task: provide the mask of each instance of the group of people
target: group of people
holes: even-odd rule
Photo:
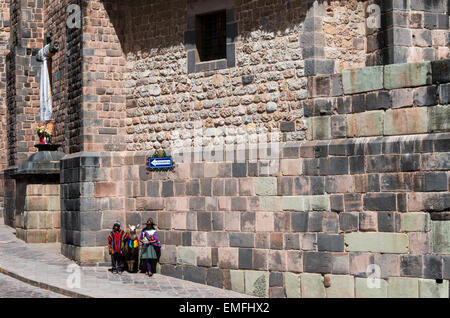
[[[152,218],[149,218],[145,225],[145,227],[141,232],[138,242],[140,248],[139,265],[141,262],[145,263],[144,272],[151,277],[156,271],[156,266],[160,256],[161,244],[157,236],[157,232]],[[112,273],[122,273],[124,269],[124,260],[125,248],[130,238],[128,233],[121,229],[121,225],[119,221],[115,221],[113,228],[108,237],[109,254],[111,255],[112,269]]]

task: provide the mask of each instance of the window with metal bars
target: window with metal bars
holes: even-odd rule
[[[200,62],[223,59],[226,59],[226,11],[220,11],[218,12],[197,16],[196,45]]]

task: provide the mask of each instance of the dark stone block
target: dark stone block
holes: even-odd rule
[[[342,115],[336,115],[331,117],[331,133],[333,138],[342,138],[346,137],[346,116]]]
[[[283,287],[283,273],[279,272],[270,272],[269,281],[269,287]]]
[[[425,87],[421,87],[416,89],[414,93],[414,104],[418,106],[431,106],[436,105],[438,104],[438,100],[437,87],[435,86],[429,86]]]
[[[357,231],[358,229],[359,222],[358,215],[357,213],[340,213],[339,216],[340,229],[345,232],[352,231]]]
[[[183,246],[191,246],[192,242],[192,232],[183,232],[182,234],[182,238]]]
[[[330,198],[330,203],[331,211],[336,212],[340,212],[344,211],[344,206],[343,195],[331,195]]]
[[[252,269],[253,267],[252,259],[253,257],[252,249],[250,248],[239,248],[238,257],[239,269]]]
[[[247,176],[251,177],[255,177],[259,175],[258,172],[258,163],[254,162],[249,162],[247,165]]]
[[[344,200],[345,210],[346,212],[353,211],[361,211],[362,209],[361,194],[355,193],[348,193],[344,194]]]
[[[367,172],[398,172],[400,167],[399,166],[400,156],[392,155],[382,155],[380,156],[371,156],[367,157]]]
[[[306,159],[303,161],[304,167],[304,174],[307,175],[319,175],[320,173],[320,163],[319,159]]]
[[[430,192],[447,191],[448,187],[447,176],[445,172],[438,173],[422,173],[414,175],[414,191],[419,192]]]
[[[317,236],[318,250],[320,251],[324,251],[339,252],[344,251],[344,235],[340,234],[329,234],[319,233]]]
[[[416,277],[422,277],[422,256],[420,255],[402,255],[400,258],[400,268],[401,276]]]
[[[442,258],[441,256],[433,255],[425,255],[423,256],[424,266],[424,278],[427,279],[443,279],[442,262]]]
[[[366,98],[364,94],[358,94],[352,96],[352,112],[354,113],[365,112],[366,110]]]
[[[193,266],[184,266],[183,269],[183,279],[186,280],[202,284],[205,284],[206,282],[207,271],[206,268],[199,267]]]
[[[191,211],[204,211],[205,209],[205,198],[203,197],[191,197],[189,200],[189,207]]]
[[[227,60],[227,67],[229,67],[230,68],[235,66],[235,44],[233,43],[232,43],[227,44],[226,52]]]
[[[235,42],[238,35],[238,27],[237,23],[228,23],[226,27],[226,29],[227,43],[231,43]]]
[[[443,256],[443,279],[450,279],[450,256]]]
[[[291,132],[295,131],[295,122],[281,122],[280,125],[280,130],[283,132]]]
[[[328,155],[329,147],[328,142],[320,141],[318,141],[313,147],[314,153],[314,157],[316,158],[327,157]]]
[[[363,174],[364,172],[364,168],[365,160],[364,156],[353,156],[349,158],[350,170],[350,174]]]
[[[182,279],[182,267],[180,266],[175,266],[168,264],[161,264],[161,274],[164,275],[175,278]]]
[[[301,246],[300,245],[300,239],[298,234],[285,233],[284,236],[284,249],[289,250],[299,250]]]
[[[311,176],[310,178],[309,176],[310,184],[310,194],[313,195],[320,195],[324,194],[324,178],[322,177]]]
[[[308,230],[308,213],[302,212],[294,212],[292,213],[291,214],[291,221],[292,231],[295,232],[307,232]]]
[[[174,196],[174,192],[173,181],[171,180],[169,181],[164,181],[162,184],[162,188],[161,195],[164,197],[172,197]]]
[[[255,76],[253,75],[246,75],[242,76],[242,84],[245,85],[251,84],[254,80]]]
[[[186,195],[193,196],[198,196],[200,193],[200,184],[199,180],[191,180],[186,183]]]
[[[219,288],[223,288],[223,284],[224,278],[222,269],[216,268],[208,268],[207,271],[206,281],[207,285],[212,286]]]
[[[320,174],[323,175],[341,175],[348,174],[348,158],[346,157],[330,157],[328,158],[321,158],[320,161]]]
[[[378,225],[378,231],[381,232],[394,232],[395,230],[395,216],[394,212],[389,212],[381,211],[377,213]]]
[[[367,211],[396,211],[396,195],[388,193],[371,193],[365,194],[363,199],[364,205],[364,209]]]
[[[352,100],[351,97],[347,96],[349,97],[339,97],[337,100],[337,110],[339,114],[347,114],[351,113],[351,109],[352,105],[351,104]]]
[[[247,175],[247,164],[245,163],[232,163],[232,176],[235,177],[246,177]]]
[[[148,181],[147,184],[147,195],[151,197],[159,197],[160,195],[160,182],[158,181]]]
[[[401,155],[401,171],[403,172],[418,171],[419,169],[420,156],[417,154],[403,154],[405,155]]]
[[[441,84],[439,88],[440,104],[444,105],[445,104],[450,104],[450,83],[446,84]]]
[[[211,218],[211,213],[209,212],[197,212],[197,229],[200,231],[211,231],[212,227]]]
[[[433,84],[439,84],[446,83],[450,82],[450,59],[443,59],[445,60],[441,60],[433,61],[431,62],[432,68],[432,80]]]
[[[279,177],[278,180],[277,189],[278,187],[278,195],[293,195],[293,178],[291,177]]]
[[[308,228],[308,232],[321,232],[322,230],[322,226],[323,216],[322,212],[311,212],[306,214],[308,214],[308,219],[307,224]]]
[[[235,232],[237,233],[230,233],[229,238],[230,236],[230,247],[238,247],[253,248],[255,244],[255,238],[254,233],[241,233]]]
[[[382,150],[383,154],[400,154],[400,142],[398,141],[386,141],[382,143]]]
[[[304,252],[303,257],[303,268],[304,272],[317,273],[330,273],[332,268],[331,253],[325,252]]]

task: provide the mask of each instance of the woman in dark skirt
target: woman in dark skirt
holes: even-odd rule
[[[156,266],[160,256],[160,249],[161,245],[157,237],[157,233],[155,229],[155,225],[152,218],[149,218],[146,224],[146,228],[142,230],[139,241],[140,241],[142,245],[141,252],[141,260],[145,261],[146,269],[146,273],[150,278],[156,271]]]

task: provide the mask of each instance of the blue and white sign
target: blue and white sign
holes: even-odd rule
[[[156,169],[167,168],[171,168],[173,164],[172,158],[168,157],[165,157],[161,158],[148,158],[148,165],[150,169]]]

